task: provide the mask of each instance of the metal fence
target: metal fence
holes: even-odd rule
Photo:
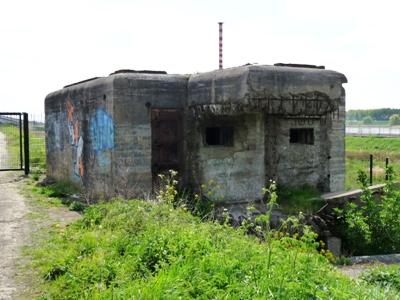
[[[391,137],[395,137],[400,136],[400,127],[398,126],[391,126],[363,125],[347,125],[346,128],[346,135],[361,136],[374,136]]]
[[[44,114],[29,114],[29,133],[30,141],[29,139],[30,149],[30,164],[31,168],[45,168],[46,164],[45,151],[45,129]]]
[[[21,113],[0,113],[0,170],[23,170],[25,167],[25,151],[26,147],[24,143],[24,138],[23,123],[29,124],[24,119],[28,116]]]
[[[20,113],[0,113],[0,170],[25,170],[25,173],[28,173],[30,168],[45,168],[45,142],[44,119],[43,115],[31,115]]]

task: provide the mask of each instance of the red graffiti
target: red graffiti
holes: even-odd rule
[[[83,149],[83,139],[80,135],[80,123],[77,115],[75,112],[75,108],[72,101],[69,98],[66,102],[67,124],[70,142],[73,148],[74,164],[74,174],[82,178],[84,174],[84,166],[82,157]]]
[[[77,144],[79,139],[79,122],[77,119],[73,125],[73,139],[75,144]]]
[[[79,163],[79,173],[82,178],[84,174],[84,167],[83,163],[82,158],[80,158]]]
[[[71,101],[69,100],[68,99],[66,103],[67,113],[67,119],[69,122],[73,122],[73,119],[74,107]]]

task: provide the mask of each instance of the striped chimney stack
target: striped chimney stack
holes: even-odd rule
[[[219,69],[223,69],[223,22],[219,22],[218,25],[219,23]]]

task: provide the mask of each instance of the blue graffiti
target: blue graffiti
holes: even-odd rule
[[[95,113],[90,120],[90,129],[91,145],[93,149],[97,155],[102,152],[114,148],[114,128],[113,121],[111,117],[107,112],[102,109],[98,109]]]

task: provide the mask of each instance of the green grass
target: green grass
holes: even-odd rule
[[[369,157],[367,156],[358,158],[354,158],[346,157],[346,190],[356,189],[361,187],[357,181],[357,171],[362,170],[369,175]],[[385,163],[384,159],[374,158],[373,184],[385,183]],[[391,161],[389,165],[393,166],[395,173],[399,175],[400,173],[400,161]]]
[[[357,188],[359,188],[359,184],[357,182],[357,170],[363,170],[369,174],[369,156],[371,153],[374,157],[374,170],[373,183],[385,183],[385,158],[388,157],[390,165],[393,167],[396,174],[400,174],[400,138],[367,137],[362,137],[346,136],[346,190]]]
[[[301,212],[308,214],[312,214],[318,211],[325,203],[320,197],[320,193],[316,189],[309,186],[305,184],[304,186],[293,188],[284,187],[278,188],[279,202],[279,207],[284,213],[289,214],[297,214]]]
[[[386,155],[384,154],[391,155],[400,155],[400,138],[371,137],[364,137],[346,136],[346,152],[358,152],[371,154]]]
[[[81,188],[77,186],[70,182],[64,181],[66,182],[60,181],[45,186],[29,185],[29,187],[24,191],[26,196],[32,193],[35,195],[35,203],[40,205],[44,207],[61,206],[68,206],[71,211],[83,212],[87,208],[87,204],[79,200],[74,200],[71,196],[75,194],[80,194]],[[34,180],[36,178],[31,178]]]
[[[7,166],[10,168],[19,168],[20,166],[20,144],[19,127],[12,125],[0,124],[0,132],[4,133],[6,139],[7,145],[7,149],[1,149],[1,152],[2,151],[6,150],[8,154],[7,161]]]
[[[7,142],[8,164],[13,168],[19,168],[20,156],[20,146],[19,127],[14,125],[6,124],[0,124],[0,131],[5,134]],[[45,150],[45,143],[44,134],[43,130],[30,130],[29,134],[30,138],[30,145],[29,149],[30,153],[30,164],[33,169],[45,169],[46,165]]]
[[[47,185],[43,187],[38,187],[34,188],[34,190],[49,197],[58,197],[56,198],[64,197],[79,193],[80,191],[80,187],[68,181],[60,181]]]
[[[52,238],[34,252],[34,267],[38,269],[42,278],[41,287],[41,299],[249,299],[390,299],[394,294],[342,276],[311,244],[287,237],[273,240],[268,244],[260,242],[256,237],[245,235],[242,230],[210,222],[203,222],[182,209],[173,209],[171,205],[135,200],[93,205],[85,211],[83,218],[66,228],[53,228]]]

